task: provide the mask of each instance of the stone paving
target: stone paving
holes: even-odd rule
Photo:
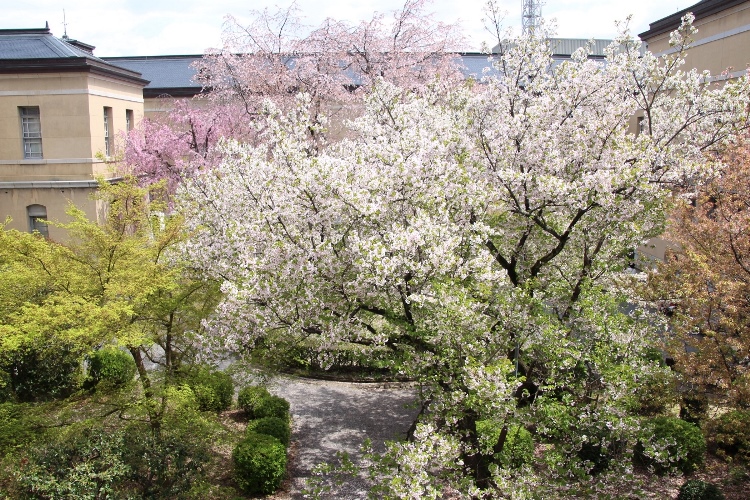
[[[413,403],[417,394],[413,388],[403,384],[363,383],[338,382],[287,377],[278,377],[268,384],[269,391],[288,400],[293,420],[292,457],[289,467],[289,478],[282,486],[282,490],[273,498],[282,499],[302,499],[306,481],[316,464],[334,462],[338,451],[345,451],[355,458],[360,455],[360,448],[366,437],[371,440],[376,450],[383,450],[383,441],[403,438],[417,413]],[[349,481],[334,492],[324,495],[326,499],[351,499],[367,498],[367,483],[362,478]]]

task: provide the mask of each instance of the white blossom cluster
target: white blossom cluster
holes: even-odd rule
[[[694,181],[711,169],[712,153],[745,127],[750,94],[746,77],[719,88],[705,85],[707,74],[682,71],[683,50],[664,60],[640,51],[639,42],[623,34],[608,50],[605,63],[588,59],[585,49],[560,64],[553,61],[543,33],[513,41],[494,61],[500,76],[462,85],[437,80],[419,93],[381,81],[367,96],[364,113],[350,124],[351,138],[322,147],[309,145],[310,119],[305,95],[294,113],[280,114],[270,108],[260,147],[225,141],[221,164],[195,177],[180,190],[180,206],[195,236],[183,249],[193,264],[223,283],[224,299],[209,325],[208,347],[243,353],[259,343],[285,348],[313,337],[325,348],[346,342],[390,347],[399,354],[399,370],[420,381],[426,410],[414,439],[391,448],[398,469],[387,473],[395,498],[439,497],[443,488],[457,487],[467,495],[514,483],[495,468],[495,483],[478,472],[457,486],[448,479],[458,469],[477,472],[484,463],[471,422],[486,419],[547,429],[578,425],[624,438],[632,427],[624,408],[637,389],[638,374],[649,369],[642,355],[652,333],[649,324],[622,313],[613,278],[626,264],[626,252],[662,230],[665,203],[673,187]],[[562,460],[591,439],[584,429],[555,447]],[[692,29],[688,18],[672,43],[683,46]],[[645,117],[644,133],[634,133],[628,126],[637,112]]]

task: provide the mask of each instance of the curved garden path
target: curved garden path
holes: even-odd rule
[[[418,412],[413,403],[417,392],[409,385],[393,383],[354,383],[284,377],[277,377],[268,384],[270,392],[288,399],[293,420],[293,432],[289,468],[289,478],[274,497],[278,499],[305,499],[302,492],[314,466],[320,463],[335,463],[336,452],[344,451],[354,458],[360,455],[359,449],[365,439],[369,438],[376,450],[383,450],[383,441],[402,438]],[[323,498],[352,500],[366,497],[368,485],[362,480],[349,480],[333,494],[325,494]]]

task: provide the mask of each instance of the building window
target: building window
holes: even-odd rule
[[[103,116],[104,122],[105,154],[107,157],[111,156],[113,151],[112,138],[112,107],[104,107],[104,112]]]
[[[49,238],[48,227],[45,221],[47,218],[47,214],[46,207],[42,205],[31,205],[27,207],[27,211],[29,223],[29,232],[37,232],[46,238]]]
[[[134,119],[133,110],[127,109],[126,110],[126,130],[130,132],[133,128],[134,124]]]
[[[647,132],[646,127],[647,123],[646,122],[645,117],[642,116],[637,118],[637,135],[640,135]]]
[[[21,118],[24,155],[25,159],[42,158],[42,142],[41,131],[40,112],[39,107],[20,107],[19,109]]]

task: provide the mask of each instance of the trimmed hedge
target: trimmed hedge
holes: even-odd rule
[[[239,391],[237,401],[238,407],[247,413],[250,418],[253,418],[255,409],[261,399],[272,396],[265,387],[259,386],[246,386]]]
[[[697,467],[703,463],[706,447],[705,440],[701,431],[696,425],[674,417],[656,417],[646,421],[642,429],[642,437],[635,448],[635,456],[644,464],[653,468],[656,473],[665,473],[675,467],[686,474],[693,472]]]
[[[726,498],[714,484],[694,479],[684,483],[680,489],[677,500],[723,500]]]
[[[271,494],[278,488],[285,474],[287,458],[285,446],[277,439],[268,435],[252,432],[248,432],[243,440],[239,442],[233,451],[232,457],[234,465],[234,474],[235,480],[241,489],[249,493]]]
[[[288,402],[285,399],[278,396],[271,395],[271,396],[261,399],[258,403],[254,410],[254,418],[259,419],[259,418],[274,417],[282,419],[288,419],[290,406]]]
[[[289,420],[275,417],[265,417],[248,422],[246,433],[255,433],[268,435],[277,438],[285,447],[288,446],[291,436],[291,430]]]
[[[85,388],[95,388],[101,381],[116,387],[120,387],[133,380],[136,372],[136,366],[132,356],[128,353],[115,347],[106,347],[92,353],[88,356],[89,364],[88,376],[84,384]]]

